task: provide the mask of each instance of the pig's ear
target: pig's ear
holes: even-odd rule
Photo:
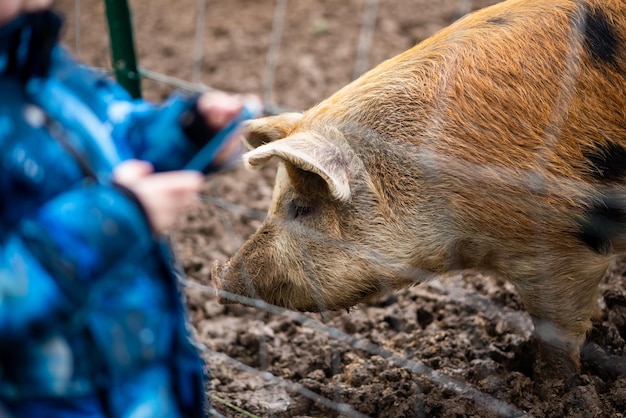
[[[265,144],[284,138],[291,133],[295,125],[302,117],[301,113],[291,112],[278,115],[255,119],[250,120],[246,122],[243,137],[245,144],[249,149],[253,149]]]
[[[267,162],[276,157],[292,164],[300,169],[317,174],[326,182],[333,197],[340,201],[349,201],[351,197],[351,192],[349,184],[349,160],[348,152],[337,145],[321,138],[302,134],[297,134],[281,140],[265,144],[243,155],[244,162],[249,168],[258,169],[264,166]]]

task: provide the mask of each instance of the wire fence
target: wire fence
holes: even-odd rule
[[[367,340],[357,338],[302,314],[266,303],[259,299],[249,298],[220,290],[220,296],[238,303],[254,307],[262,311],[285,316],[295,322],[311,328],[349,346],[353,349],[364,351],[390,361],[390,363],[403,368],[417,375],[422,375],[434,383],[447,388],[482,405],[501,416],[518,417],[526,416],[526,414],[515,407],[490,396],[478,390],[466,383],[449,377],[436,371],[417,360],[413,360],[389,351]],[[297,387],[296,391],[301,395],[350,417],[366,417],[348,405],[336,403],[302,387]],[[220,355],[235,366],[252,373],[259,372],[236,360],[215,352],[203,345],[202,349],[212,355]],[[198,289],[209,294],[215,294],[217,290],[210,286],[203,285],[181,278],[181,282],[186,286]],[[262,377],[282,385],[288,385],[293,387],[294,383],[283,380],[264,371]],[[481,301],[494,308],[498,308],[486,298]]]
[[[440,372],[426,365],[418,359],[399,354],[371,341],[355,337],[311,317],[271,305],[257,299],[252,299],[222,292],[220,296],[252,307],[262,313],[284,316],[290,320],[349,347],[356,352],[364,352],[381,358],[396,366],[476,403],[497,416],[527,416],[526,412],[479,389],[468,383]],[[197,0],[194,13],[195,21],[189,79],[176,77],[139,65],[139,72],[142,77],[167,86],[172,89],[193,92],[204,91],[214,88],[202,82],[205,63],[207,24],[211,19],[211,0]],[[260,92],[265,105],[264,114],[278,114],[292,107],[276,102],[276,80],[288,10],[291,3],[286,0],[276,0],[272,7],[271,26],[267,28],[270,40],[266,53],[265,64],[258,70],[261,81]],[[201,349],[205,355],[218,359],[234,368],[258,377],[277,386],[284,387],[340,416],[351,417],[367,417],[359,409],[358,405],[349,404],[325,397],[300,384],[265,371],[265,365],[259,368],[252,367],[239,360],[202,345]],[[378,0],[364,0],[360,11],[354,15],[361,17],[356,43],[353,47],[353,63],[351,77],[356,78],[371,66],[371,51],[381,9],[384,5]],[[225,229],[236,235],[230,218],[222,216],[222,213],[259,220],[264,218],[266,211],[237,204],[215,196],[206,196],[206,201],[218,209]],[[73,6],[76,22],[73,28],[74,50],[80,56],[84,50],[82,43],[85,30],[80,24],[82,12],[86,6],[81,0],[75,0]],[[213,403],[220,405],[219,410],[232,416],[257,416],[217,395],[212,395]],[[502,310],[502,306],[496,306],[490,299],[476,295],[464,294],[462,298],[483,309]],[[214,297],[215,291],[212,287],[181,277],[181,282],[188,288],[193,289],[209,298]],[[478,7],[471,0],[457,0],[455,18]],[[215,416],[223,416],[221,412],[213,411]]]

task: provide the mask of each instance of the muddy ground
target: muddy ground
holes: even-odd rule
[[[451,275],[346,312],[334,312],[323,316],[270,313],[260,308],[217,304],[208,287],[210,263],[229,258],[261,222],[270,200],[274,169],[270,166],[259,174],[240,169],[207,180],[203,206],[183,220],[174,235],[177,250],[193,286],[188,287],[189,307],[199,340],[207,347],[206,357],[213,377],[210,395],[219,414],[230,417],[322,417],[345,416],[398,417],[481,417],[523,414],[539,417],[626,417],[626,377],[617,376],[614,358],[626,356],[626,264],[618,263],[602,285],[602,318],[596,322],[585,350],[582,374],[569,381],[537,385],[532,369],[536,349],[530,321],[512,287],[499,279],[476,274]],[[207,15],[199,50],[196,41],[197,0],[132,0],[140,65],[168,76],[200,82],[224,90],[262,95],[285,109],[304,110],[352,80],[365,0],[288,1],[273,88],[267,89],[264,75],[276,3],[266,0],[207,0]],[[396,0],[380,2],[367,66],[371,66],[410,47],[467,12],[494,2],[487,0]],[[56,5],[67,14],[68,25],[64,40],[81,59],[98,66],[111,68],[102,1],[59,0]],[[158,101],[172,91],[171,85],[145,80],[143,86],[146,97]],[[303,317],[315,319],[314,325],[302,324]],[[200,65],[194,66],[194,57],[200,56]]]

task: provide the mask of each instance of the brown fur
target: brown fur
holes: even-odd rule
[[[510,0],[465,17],[407,52],[383,63],[300,116],[292,114],[252,121],[247,139],[253,149],[244,157],[250,168],[258,168],[274,157],[280,159],[272,205],[267,220],[231,260],[213,272],[218,287],[294,309],[313,310],[346,308],[376,294],[409,285],[450,270],[470,268],[495,272],[512,281],[532,318],[543,346],[544,360],[562,374],[577,370],[579,346],[590,327],[590,317],[596,312],[597,286],[615,254],[626,252],[626,198],[626,188],[622,177],[621,151],[626,149],[626,0]]]

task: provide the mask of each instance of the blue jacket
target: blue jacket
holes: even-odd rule
[[[61,20],[51,12],[24,16],[0,29],[0,417],[4,409],[15,417],[163,417],[202,416],[204,406],[203,364],[191,343],[182,299],[173,271],[174,261],[164,240],[154,235],[140,204],[130,192],[110,182],[111,169],[124,160],[134,158],[150,161],[158,171],[181,169],[205,143],[209,132],[199,124],[194,98],[175,96],[161,106],[130,98],[122,88],[103,75],[76,63],[56,41]]]

